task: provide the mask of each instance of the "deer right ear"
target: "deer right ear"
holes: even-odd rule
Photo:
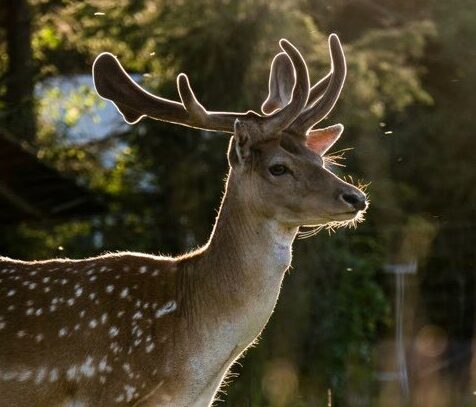
[[[336,124],[328,127],[319,129],[311,130],[307,136],[306,143],[307,147],[316,153],[322,156],[330,149],[339,138],[344,130],[344,126],[341,124]]]
[[[229,154],[229,159],[231,165],[238,163],[242,163],[248,160],[251,155],[251,134],[249,126],[244,122],[236,119],[234,123],[234,133],[230,147]]]

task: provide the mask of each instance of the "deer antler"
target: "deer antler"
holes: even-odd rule
[[[328,38],[332,64],[331,72],[311,88],[306,64],[301,54],[291,43],[283,39],[279,42],[283,52],[277,55],[273,61],[271,69],[268,99],[263,103],[262,110],[266,117],[252,111],[242,113],[234,112],[208,112],[198,101],[185,74],[177,75],[177,85],[181,102],[171,100],[152,95],[137,84],[125,71],[115,56],[109,53],[102,53],[96,59],[93,66],[93,76],[97,92],[104,98],[112,101],[128,123],[135,123],[145,116],[164,121],[207,130],[233,133],[235,119],[251,120],[259,124],[265,133],[276,133],[285,130],[295,134],[303,135],[330,112],[338,98],[346,76],[345,58],[337,35],[333,34]]]
[[[337,35],[333,34],[329,38],[329,45],[332,64],[330,72],[310,89],[308,100],[304,110],[288,128],[289,132],[301,136],[306,134],[309,129],[324,118],[332,109],[340,94],[346,75],[346,67],[344,55]],[[293,65],[286,53],[279,53],[272,61],[269,82],[269,93],[267,98],[263,104],[261,109],[264,114],[269,114],[283,108],[289,103],[291,96],[291,92],[293,79]]]
[[[296,81],[290,102],[279,111],[265,118],[251,111],[245,113],[227,112],[209,112],[199,103],[192,90],[186,75],[181,73],[177,78],[177,85],[182,103],[152,95],[137,84],[125,71],[115,56],[109,53],[102,53],[96,59],[93,65],[93,74],[95,86],[99,95],[113,102],[128,123],[135,123],[145,116],[160,120],[208,130],[233,133],[235,119],[244,119],[249,118],[258,121],[267,130],[280,131],[287,127],[299,114],[305,106],[309,93],[309,79],[306,65],[299,51],[286,40],[281,40],[280,44],[283,50],[289,57],[296,71]]]
[[[316,100],[311,106],[306,108],[289,127],[289,130],[297,134],[305,134],[316,124],[326,117],[333,108],[341,92],[346,76],[346,63],[344,54],[338,36],[332,33],[329,37],[329,47],[331,58],[331,73],[324,78],[313,87],[314,98],[309,98]],[[325,92],[319,99],[319,95],[325,87]]]
[[[276,55],[272,62],[271,66],[269,82],[269,93],[267,98],[261,107],[261,111],[265,114],[269,115],[277,110],[281,109],[288,104],[291,98],[292,87],[294,82],[293,78],[293,66],[286,53],[282,52]],[[322,97],[329,84],[332,74],[332,69],[328,74],[313,86],[310,90],[306,109],[312,106],[318,100]]]
[[[188,78],[184,74],[180,74],[177,79],[177,85],[182,99],[182,103],[152,95],[137,84],[126,72],[116,57],[109,53],[102,53],[96,59],[93,65],[93,77],[96,90],[100,96],[113,102],[126,121],[131,124],[138,122],[142,117],[147,116],[156,119],[188,126],[211,130],[231,132],[235,118],[246,116],[246,113],[207,112],[197,100],[189,84]]]

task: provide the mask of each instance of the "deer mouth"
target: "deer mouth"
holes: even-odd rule
[[[320,227],[324,225],[329,223],[340,222],[344,222],[351,221],[355,219],[359,219],[362,215],[363,211],[358,210],[349,211],[332,213],[327,213],[321,216],[316,220],[299,226],[309,228],[316,227]]]
[[[355,210],[356,211],[350,211],[338,213],[332,216],[336,219],[334,220],[339,220],[342,218],[347,219],[352,218],[358,215],[359,211]]]
[[[335,213],[330,216],[329,215],[330,221],[346,221],[360,218],[363,214],[365,210],[356,209],[352,210]]]

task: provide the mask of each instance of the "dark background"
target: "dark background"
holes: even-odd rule
[[[186,71],[201,102],[211,110],[243,111],[258,108],[266,96],[268,69],[281,37],[289,38],[305,55],[314,82],[329,70],[327,35],[335,31],[343,42],[348,64],[348,78],[338,106],[322,125],[343,122],[347,128],[334,150],[346,156],[335,172],[369,184],[367,188],[372,203],[365,222],[355,230],[340,230],[295,242],[293,269],[287,275],[277,309],[257,346],[246,353],[222,397],[226,406],[392,406],[447,407],[476,405],[475,303],[476,125],[476,2],[468,0],[335,0],[253,0],[93,0],[89,1],[1,0],[0,31],[0,254],[23,259],[40,259],[62,256],[78,258],[120,249],[176,255],[206,242],[219,204],[225,173],[228,136],[196,131],[147,119],[134,126],[121,126],[119,115],[110,113],[91,87],[90,70],[95,56],[102,51],[113,52],[148,90],[176,100],[175,76]]]

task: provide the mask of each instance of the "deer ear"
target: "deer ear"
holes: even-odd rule
[[[316,153],[322,156],[326,153],[339,138],[344,130],[344,126],[341,124],[337,124],[321,129],[311,130],[307,136],[306,143],[307,147]]]
[[[262,105],[261,109],[264,114],[270,114],[279,109],[281,109],[287,105],[291,100],[293,88],[295,81],[294,69],[291,61],[285,52],[283,52],[276,55],[272,62],[269,80],[269,93],[267,98]]]
[[[249,126],[244,122],[236,119],[234,123],[234,147],[236,155],[237,161],[241,163],[248,160],[251,154],[250,150],[251,146],[251,136]]]

